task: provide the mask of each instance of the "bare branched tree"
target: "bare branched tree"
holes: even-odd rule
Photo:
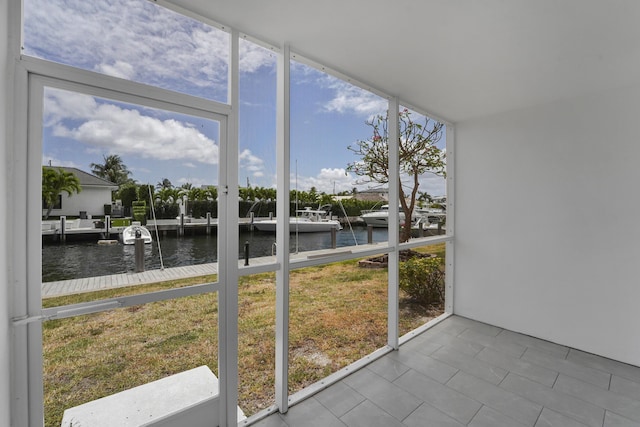
[[[416,203],[421,176],[427,173],[445,176],[445,155],[436,145],[442,137],[444,125],[427,117],[419,122],[413,121],[409,109],[404,109],[399,114],[399,137],[397,142],[399,150],[399,201],[405,220],[401,230],[400,240],[403,242],[409,240],[411,233],[411,220]],[[389,145],[388,120],[387,116],[378,115],[365,123],[372,128],[372,135],[369,139],[357,141],[355,145],[347,147],[361,159],[348,165],[347,169],[364,178],[360,183],[373,182],[384,184],[389,184]],[[403,179],[408,182],[407,186],[403,183]]]

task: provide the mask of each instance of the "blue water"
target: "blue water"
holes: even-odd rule
[[[133,272],[135,268],[134,246],[118,244],[108,245],[98,245],[96,241],[69,241],[65,243],[44,243],[42,250],[42,282]],[[165,267],[172,267],[217,262],[217,238],[213,235],[188,235],[179,238],[174,235],[160,237],[160,246]],[[253,231],[240,231],[239,236],[239,248],[238,259],[244,259],[244,246],[248,241],[250,258],[272,255],[276,234]],[[331,233],[302,233],[289,235],[291,252],[324,249],[331,247]],[[145,270],[160,269],[160,259],[158,245],[154,237],[154,243],[145,245]],[[349,228],[337,232],[336,247],[354,246],[354,237]],[[358,244],[367,244],[367,229],[363,227],[354,227],[353,231]],[[373,230],[373,242],[382,242],[387,240],[387,229],[379,228]]]

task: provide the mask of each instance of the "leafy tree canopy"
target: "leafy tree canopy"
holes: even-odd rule
[[[426,173],[445,175],[445,155],[436,145],[443,135],[444,124],[424,117],[424,121],[413,121],[410,110],[404,109],[399,114],[398,150],[399,154],[399,202],[406,219],[411,218],[416,204],[420,177]],[[378,115],[365,123],[372,128],[372,136],[367,139],[357,141],[354,146],[348,146],[349,150],[356,154],[361,159],[348,165],[347,170],[363,178],[362,183],[373,182],[384,184],[389,183],[389,149],[388,116]],[[406,220],[402,229],[400,240],[405,241],[409,240],[411,232],[411,220]],[[408,184],[403,184],[403,179],[407,180]]]

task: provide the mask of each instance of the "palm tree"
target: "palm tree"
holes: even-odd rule
[[[119,155],[111,155],[107,156],[103,155],[104,164],[99,164],[93,163],[90,165],[92,169],[92,173],[97,176],[119,185],[131,182],[133,181],[129,176],[131,173],[123,162]]]
[[[158,182],[155,186],[159,189],[167,189],[173,188],[173,186],[171,182],[168,178],[163,178],[162,181]]]
[[[178,190],[174,188],[160,188],[156,194],[155,192],[155,200],[165,203],[174,203],[178,198]]]
[[[78,178],[73,172],[68,172],[61,168],[42,167],[42,197],[47,209],[47,211],[44,219],[48,219],[51,212],[57,201],[59,196],[62,192],[66,192],[69,197],[74,193],[79,193],[81,189],[80,183]]]

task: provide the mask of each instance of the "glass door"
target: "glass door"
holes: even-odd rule
[[[28,224],[39,224],[28,229],[28,280],[26,296],[30,320],[28,354],[30,414],[41,413],[45,426],[57,426],[72,419],[89,423],[96,414],[131,417],[127,411],[112,411],[121,402],[137,400],[135,412],[144,417],[180,416],[180,411],[205,397],[218,392],[218,383],[226,384],[229,369],[220,367],[227,359],[219,350],[227,336],[225,288],[228,266],[235,262],[226,258],[227,219],[225,164],[227,115],[186,105],[134,96],[111,90],[36,76],[30,77],[27,207]],[[181,396],[171,394],[171,388],[191,390]],[[204,410],[205,417],[216,417],[215,410]]]

